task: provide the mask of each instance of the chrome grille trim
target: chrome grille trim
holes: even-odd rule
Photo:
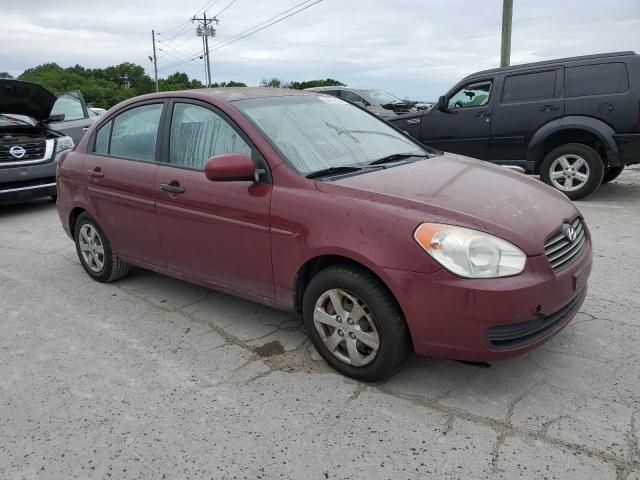
[[[55,144],[55,139],[46,139],[44,142],[44,151],[41,158],[31,159],[24,159],[26,160],[10,158],[8,154],[0,159],[0,167],[4,167],[7,166],[12,167],[16,166],[43,163],[50,161],[53,155]],[[24,146],[28,144],[22,143],[16,143],[15,145]]]
[[[544,244],[545,253],[552,269],[556,272],[569,265],[572,259],[575,259],[582,251],[586,243],[586,234],[583,221],[579,217],[571,222],[571,226],[576,230],[576,237],[574,241],[569,240],[562,231],[562,226],[560,231],[553,234]]]

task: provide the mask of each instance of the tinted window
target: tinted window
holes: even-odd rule
[[[608,63],[606,64],[589,65],[583,66],[566,68],[565,73],[565,81],[566,97],[572,97],[603,94],[618,93],[624,92],[628,90],[629,86],[627,69],[625,63]]]
[[[177,103],[174,108],[172,119],[170,146],[170,163],[191,168],[202,169],[209,158],[229,152],[239,152],[251,155],[251,148],[231,126],[228,122],[219,115],[208,109],[200,106],[191,104]]]
[[[482,106],[487,104],[491,90],[492,82],[488,81],[469,84],[465,86],[456,92],[448,101],[448,108],[452,109],[459,108],[464,108]]]
[[[351,103],[354,103],[363,105],[365,104],[364,99],[360,96],[350,91],[344,90],[340,92],[343,99]]]
[[[96,135],[94,150],[92,150],[96,153],[105,154],[109,154],[109,140],[111,132],[112,121],[109,122],[101,127],[98,131]]]
[[[521,75],[508,76],[505,80],[502,98],[503,103],[541,100],[555,98],[556,70],[539,72]]]
[[[110,154],[114,156],[149,161],[154,161],[158,128],[163,105],[161,104],[152,104],[133,108],[119,115],[114,119],[112,131]]]
[[[85,116],[81,100],[72,94],[68,93],[59,97],[54,104],[52,111],[53,114],[64,114],[65,116],[64,121],[83,119]]]

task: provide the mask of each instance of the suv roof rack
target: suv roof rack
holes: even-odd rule
[[[603,58],[618,57],[636,55],[635,51],[622,51],[618,52],[614,52],[588,55],[556,59],[542,61],[508,66],[506,67],[502,67],[480,71],[469,75],[464,78],[469,78],[490,73],[509,71],[532,67],[557,64],[560,63],[589,60]]]

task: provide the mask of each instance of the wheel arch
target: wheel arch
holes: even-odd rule
[[[540,165],[548,153],[555,148],[566,143],[583,143],[595,149],[607,163],[610,166],[620,166],[619,150],[613,136],[615,132],[612,127],[602,121],[592,117],[576,116],[568,116],[547,123],[534,134],[527,149],[527,159],[536,162],[535,172],[538,173]]]
[[[73,239],[75,233],[75,227],[78,217],[83,213],[87,211],[84,207],[74,207],[69,214],[68,223],[69,231]]]

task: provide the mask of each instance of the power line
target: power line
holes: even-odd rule
[[[189,57],[184,59],[184,60],[170,64],[160,68],[158,69],[164,71],[170,69],[187,62],[192,61],[199,58],[203,55],[203,52],[199,52]]]
[[[226,10],[235,3],[238,1],[236,0],[231,0],[224,8],[214,15],[214,17],[216,17],[218,16]]]
[[[303,11],[323,1],[324,0],[316,0],[316,1],[279,19],[245,34],[239,34],[235,37],[231,37],[231,38],[218,44],[213,46],[210,50],[216,50],[222,48],[245,38],[267,28]]]

